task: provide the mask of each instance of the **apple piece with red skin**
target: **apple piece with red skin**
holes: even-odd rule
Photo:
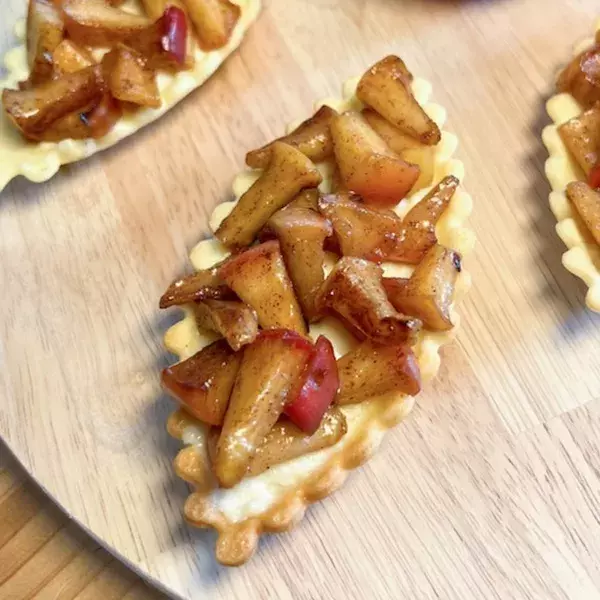
[[[589,48],[577,55],[561,73],[557,80],[557,88],[559,92],[565,92],[571,94],[580,105],[585,109],[590,108],[600,100],[600,46],[598,42],[593,47]]]
[[[600,163],[593,166],[588,175],[588,185],[592,188],[596,190],[600,189]]]
[[[291,329],[306,334],[306,325],[292,283],[288,274],[278,241],[269,241],[251,248],[225,261],[219,269],[219,276],[238,296],[246,304],[255,310],[259,324],[263,329],[278,328]]]
[[[219,340],[204,348],[188,359],[163,370],[161,376],[161,382],[164,389],[179,402],[184,410],[204,423],[217,426],[223,423],[230,396],[242,358],[242,353],[234,353],[224,340]]]
[[[411,348],[405,344],[395,345],[382,345],[369,341],[365,341],[338,360],[338,370],[340,381],[339,390],[335,400],[336,405],[356,404],[391,392],[396,392],[413,396],[417,395],[420,391],[421,387],[420,369],[415,355]]]
[[[258,449],[279,418],[288,400],[291,391],[304,370],[314,348],[309,340],[294,331],[283,329],[274,329],[261,332],[253,343],[245,347],[241,363],[230,398],[215,456],[214,471],[221,486],[229,488],[237,484],[247,474],[249,466]]]
[[[349,111],[331,119],[330,127],[336,160],[344,186],[349,190],[361,196],[365,203],[380,207],[389,207],[398,204],[410,191],[419,178],[420,170],[418,166],[408,163],[392,152],[384,141],[369,125],[360,113]]]
[[[326,337],[320,336],[317,340],[313,351],[304,372],[290,395],[290,401],[286,404],[284,412],[292,422],[305,432],[311,435],[316,432],[325,413],[332,403],[337,393],[339,385],[339,380],[336,360],[332,344]]]
[[[176,6],[168,6],[162,15],[153,23],[137,34],[127,38],[125,42],[128,46],[134,49],[146,58],[146,66],[150,69],[177,70],[192,68],[194,61],[194,57],[188,50],[189,27],[186,13],[180,8]]]

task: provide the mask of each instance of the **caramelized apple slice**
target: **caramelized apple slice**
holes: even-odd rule
[[[142,0],[142,4],[145,12],[148,17],[152,19],[158,19],[164,12],[167,4],[167,0]]]
[[[358,196],[346,193],[326,195],[321,198],[318,205],[320,212],[331,221],[339,247],[340,253],[344,256],[351,256],[363,258],[377,262],[384,260],[395,260],[399,254],[397,250],[402,234],[402,221],[398,215],[391,210],[375,209],[361,203]]]
[[[372,109],[367,108],[362,111],[363,116],[371,127],[385,142],[390,149],[406,161],[420,167],[420,175],[412,189],[413,193],[432,184],[435,170],[435,160],[436,148],[425,144],[406,134],[393,125]]]
[[[234,486],[246,475],[249,466],[257,451],[283,411],[289,392],[304,369],[312,351],[310,342],[295,332],[286,330],[271,330],[261,332],[255,341],[244,349],[242,360],[231,396],[218,444],[214,465],[215,474],[221,485],[228,488]]]
[[[324,415],[317,429],[312,435],[304,432],[287,419],[279,421],[266,436],[263,443],[258,448],[255,456],[251,462],[248,472],[248,476],[255,476],[276,465],[334,445],[343,437],[347,430],[346,418],[338,408],[331,408]]]
[[[103,94],[103,85],[101,72],[99,66],[92,66],[64,76],[31,89],[21,90],[4,89],[2,95],[4,107],[9,117],[25,136],[34,139],[58,119],[70,113],[80,110],[100,100]]]
[[[584,182],[571,182],[566,189],[566,194],[569,200],[572,202],[583,221],[597,243],[600,244],[600,193],[593,189]]]
[[[150,69],[162,69],[172,71],[192,68],[194,64],[193,53],[188,43],[190,38],[187,15],[179,6],[168,6],[160,18],[146,28],[125,40],[126,45],[140,53],[146,60],[146,67]]]
[[[339,315],[348,323],[366,337],[378,342],[391,344],[404,343],[412,343],[420,328],[420,321],[399,314],[389,301],[382,284],[382,268],[375,264],[359,258],[343,257],[337,263],[322,286],[316,301],[316,307],[322,314],[330,312]]]
[[[243,354],[233,352],[224,340],[220,340],[206,347],[188,359],[163,370],[161,376],[161,382],[165,390],[182,404],[182,408],[196,418],[210,425],[222,425],[230,397]]]
[[[118,44],[110,52],[105,55],[102,61],[105,75],[111,94],[118,100],[142,106],[157,108],[161,106],[161,100],[154,71],[146,67],[144,58],[134,50],[122,44]]]
[[[71,113],[55,121],[40,133],[29,135],[30,139],[41,141],[52,141],[56,142],[66,139],[83,139],[92,138],[97,139],[102,137],[108,133],[122,115],[122,111],[118,102],[108,93],[104,93],[99,102],[95,102],[82,110]]]
[[[591,108],[596,102],[600,101],[600,46],[594,46],[575,57],[567,67],[561,73],[557,81],[557,88],[559,92],[565,92],[569,93],[585,108]]]
[[[284,411],[291,421],[306,433],[311,434],[315,433],[321,424],[324,415],[332,403],[337,393],[339,385],[339,379],[337,365],[333,347],[330,341],[325,336],[318,336],[315,346],[304,371],[291,391]]]
[[[214,50],[223,47],[229,40],[232,32],[241,15],[241,8],[228,0],[183,0],[198,37],[200,47],[206,51]]]
[[[557,129],[564,143],[586,175],[588,175],[591,170],[598,162],[600,146],[600,106],[595,106],[563,124]]]
[[[425,112],[413,96],[407,81],[406,73],[407,69],[403,62],[397,56],[388,56],[377,63],[363,75],[357,88],[356,95],[363,102],[375,110],[393,125],[412,137],[427,145],[436,145],[441,140],[441,133],[438,126]]]
[[[320,192],[318,188],[308,188],[300,191],[288,205],[284,208],[285,210],[298,208],[309,209],[318,212],[318,203],[320,196]]]
[[[435,331],[446,331],[452,328],[453,324],[450,317],[450,309],[453,299],[456,278],[461,269],[461,261],[459,253],[440,245],[436,245],[428,251],[424,258],[417,266],[409,279],[383,278],[383,284],[392,305],[400,312],[420,319],[426,328]]]
[[[261,327],[265,329],[276,328],[292,329],[301,333],[306,333],[305,323],[281,254],[279,242],[271,241],[254,247],[229,259],[219,268],[219,275],[239,297],[244,302],[255,310]]]
[[[256,314],[253,310],[241,302],[237,301],[211,300],[198,301],[193,307],[197,323],[199,327],[215,331],[221,334],[227,341],[232,349],[236,351],[255,340],[258,333],[258,326]]]
[[[451,175],[446,177],[407,213],[402,222],[403,227],[396,253],[396,258],[389,259],[415,264],[421,260],[425,254],[437,241],[435,230],[437,223],[448,206],[459,184],[458,179]]]
[[[391,392],[398,392],[409,395],[414,396],[420,392],[421,384],[419,365],[413,351],[407,345],[379,345],[370,341],[365,341],[338,360],[338,369],[340,380],[340,387],[335,402],[339,405],[355,404]]]
[[[347,112],[332,119],[330,126],[336,159],[344,185],[350,190],[360,195],[366,203],[382,206],[393,206],[406,196],[419,178],[420,171],[418,166],[407,163],[389,149],[383,140],[371,128],[359,113]]]
[[[331,224],[314,211],[304,208],[287,209],[276,212],[269,222],[269,226],[279,240],[281,252],[304,314],[309,321],[317,316],[314,305],[315,298],[324,280],[323,267],[325,252],[323,248],[324,242],[332,233]]]
[[[318,186],[322,180],[320,173],[311,161],[295,148],[280,142],[275,142],[272,147],[272,157],[268,167],[257,180],[239,200],[232,211],[221,224],[215,235],[221,242],[232,248],[240,248],[251,244],[260,230],[274,213],[290,202],[302,189]]]
[[[106,47],[140,33],[152,24],[147,17],[126,12],[101,0],[63,0],[62,5],[66,28],[71,39],[85,46],[95,46]]]
[[[52,61],[55,75],[60,76],[66,73],[73,73],[94,64],[93,58],[90,52],[85,48],[68,39],[62,41],[55,49],[52,56]]]
[[[52,57],[53,53],[64,37],[64,24],[60,13],[51,0],[29,0],[27,19],[27,54],[30,71],[28,82],[34,86],[52,79],[53,67]]]
[[[171,306],[179,306],[208,299],[218,299],[223,300],[235,298],[235,294],[225,283],[219,274],[220,264],[208,269],[202,270],[174,281],[169,287],[160,299],[159,305],[161,309],[167,308]]]
[[[333,155],[333,146],[329,126],[332,118],[338,114],[334,109],[324,105],[310,118],[301,123],[293,132],[274,141],[283,142],[295,148],[301,152],[315,163],[321,162]],[[273,142],[261,148],[247,153],[246,158],[246,164],[252,168],[266,168],[270,161]]]

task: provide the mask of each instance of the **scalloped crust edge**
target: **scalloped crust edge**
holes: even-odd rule
[[[234,0],[241,8],[241,16],[227,45],[217,51],[205,52],[196,47],[194,68],[188,71],[182,71],[175,74],[159,73],[158,79],[160,92],[163,102],[160,108],[142,108],[121,118],[108,134],[99,139],[74,140],[70,139],[59,142],[28,143],[15,129],[2,112],[0,126],[0,193],[13,177],[21,175],[34,182],[43,182],[54,176],[61,166],[70,163],[87,158],[118,143],[159,118],[194,90],[200,87],[240,45],[247,31],[260,12],[261,0]],[[0,81],[0,88],[13,87],[28,76],[25,45],[21,44],[6,53],[3,61],[8,75]],[[15,32],[18,39],[23,40],[25,36],[24,21],[15,24]]]
[[[558,131],[560,125],[581,113],[583,109],[569,93],[560,93],[547,100],[546,109],[553,123],[545,127],[542,133],[542,139],[550,155],[545,164],[545,173],[552,189],[549,199],[551,209],[557,219],[556,232],[567,247],[567,251],[562,255],[562,263],[567,270],[584,281],[589,288],[585,298],[586,304],[592,311],[600,312],[600,248],[566,196],[565,190],[568,183],[578,180],[585,180],[583,173],[570,154],[563,142]],[[588,38],[575,47],[574,56],[593,43],[593,39]],[[600,29],[600,20],[595,27],[596,31]]]
[[[235,567],[246,562],[255,552],[262,534],[288,531],[301,521],[309,505],[329,495],[341,487],[352,470],[369,460],[377,450],[385,433],[408,416],[416,399],[395,393],[366,401],[359,406],[377,406],[377,414],[368,420],[368,426],[353,438],[351,443],[332,455],[325,464],[312,473],[296,487],[286,492],[265,511],[239,521],[231,521],[209,501],[209,489],[204,486],[203,460],[193,445],[186,445],[174,459],[174,468],[178,476],[196,488],[185,503],[184,516],[190,524],[202,528],[211,527],[217,530],[216,557],[220,563]],[[472,201],[460,186],[437,229],[439,241],[459,250],[463,257],[471,251],[475,243],[474,233],[463,225],[471,213]],[[416,348],[424,382],[437,375],[440,362],[439,349],[454,339],[460,321],[454,308],[471,287],[470,275],[463,269],[458,279],[452,315],[455,326],[451,331],[442,334],[430,332],[423,336]],[[165,335],[165,346],[182,360],[194,352],[198,342],[184,325],[193,317],[186,310],[186,318],[170,328]],[[456,145],[455,137],[444,155],[436,156],[435,182],[451,172],[462,180],[464,173],[463,163],[452,158]],[[436,104],[425,104],[432,87],[423,80],[415,80],[415,95],[428,113],[438,121],[445,119],[445,111]],[[172,436],[181,440],[188,424],[196,421],[179,409],[168,418],[167,429]],[[316,103],[315,109],[325,103],[336,107],[343,103],[356,107],[357,101],[354,95],[357,79],[346,82],[343,101],[327,100]],[[233,181],[234,196],[239,197],[256,177],[255,173],[246,170]],[[399,214],[404,214],[426,194],[428,188],[410,196],[399,205]],[[217,207],[211,219],[211,229],[215,230],[225,213]],[[219,206],[228,212],[235,203],[229,202]],[[193,264],[195,256],[203,241],[190,254]],[[443,136],[454,137],[443,131]],[[294,129],[295,122],[287,130]]]

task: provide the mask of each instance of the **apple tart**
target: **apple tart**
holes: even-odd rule
[[[195,272],[173,282],[160,300],[160,308],[182,307],[186,317],[167,331],[164,344],[181,360],[161,373],[163,387],[181,406],[169,419],[168,431],[185,445],[174,461],[175,471],[194,488],[183,509],[190,524],[218,529],[217,560],[226,565],[239,565],[250,558],[262,533],[287,530],[300,520],[309,504],[331,493],[343,483],[349,472],[373,455],[385,431],[408,415],[423,385],[438,372],[440,347],[452,340],[459,322],[455,307],[471,285],[461,259],[473,247],[474,235],[464,224],[471,210],[471,199],[460,187],[464,166],[452,157],[458,140],[442,128],[446,114],[439,105],[428,103],[430,84],[413,76],[400,58],[389,55],[358,79],[347,82],[342,99],[321,102],[312,117],[291,127],[288,134],[246,154],[248,169],[234,180],[235,201],[218,205],[209,222],[215,237],[198,243],[190,255]]]
[[[586,295],[586,305],[593,310],[600,313],[600,68],[600,22],[595,37],[584,41],[577,47],[574,58],[560,73],[556,81],[557,93],[547,103],[547,111],[553,122],[543,130],[543,140],[550,154],[544,167],[552,189],[549,200],[551,208],[558,222],[556,228],[558,234],[567,247],[562,259],[563,265],[572,273],[583,280],[589,289]]]
[[[44,181],[53,176],[61,165],[85,158],[118,142],[159,117],[206,80],[237,47],[260,10],[260,0],[30,0],[24,32],[17,28],[23,43],[4,57],[9,76],[1,82],[3,111],[0,117],[0,190],[14,177],[21,174],[33,181]]]

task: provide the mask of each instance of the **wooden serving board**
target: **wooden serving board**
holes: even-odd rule
[[[591,33],[598,8],[593,0],[472,0],[271,0],[239,51],[210,82],[162,120],[112,150],[66,169],[44,185],[15,180],[0,196],[0,433],[22,464],[71,516],[143,573],[179,597],[204,598],[600,598],[600,364],[598,319],[584,309],[584,286],[561,267],[563,247],[555,233],[543,171],[545,152],[539,134],[548,121],[543,107],[557,69],[570,55],[573,44]],[[314,99],[338,94],[341,83],[390,51],[401,54],[414,72],[434,83],[434,99],[449,110],[448,128],[457,134],[476,211],[471,221],[480,242],[468,264],[475,286],[462,308],[462,325],[456,345],[445,351],[440,378],[421,395],[415,415],[389,435],[377,457],[353,475],[343,490],[313,508],[293,533],[267,538],[252,561],[240,569],[220,568],[213,559],[214,533],[189,529],[180,518],[187,487],[174,476],[170,464],[178,448],[163,428],[172,403],[160,393],[156,373],[170,360],[162,348],[162,334],[177,316],[158,312],[156,302],[165,285],[185,268],[188,249],[207,232],[207,217],[214,205],[228,198],[232,178],[241,167],[245,151],[281,133],[288,121],[308,115]],[[13,45],[12,22],[24,13],[24,0],[2,2],[2,50]]]

